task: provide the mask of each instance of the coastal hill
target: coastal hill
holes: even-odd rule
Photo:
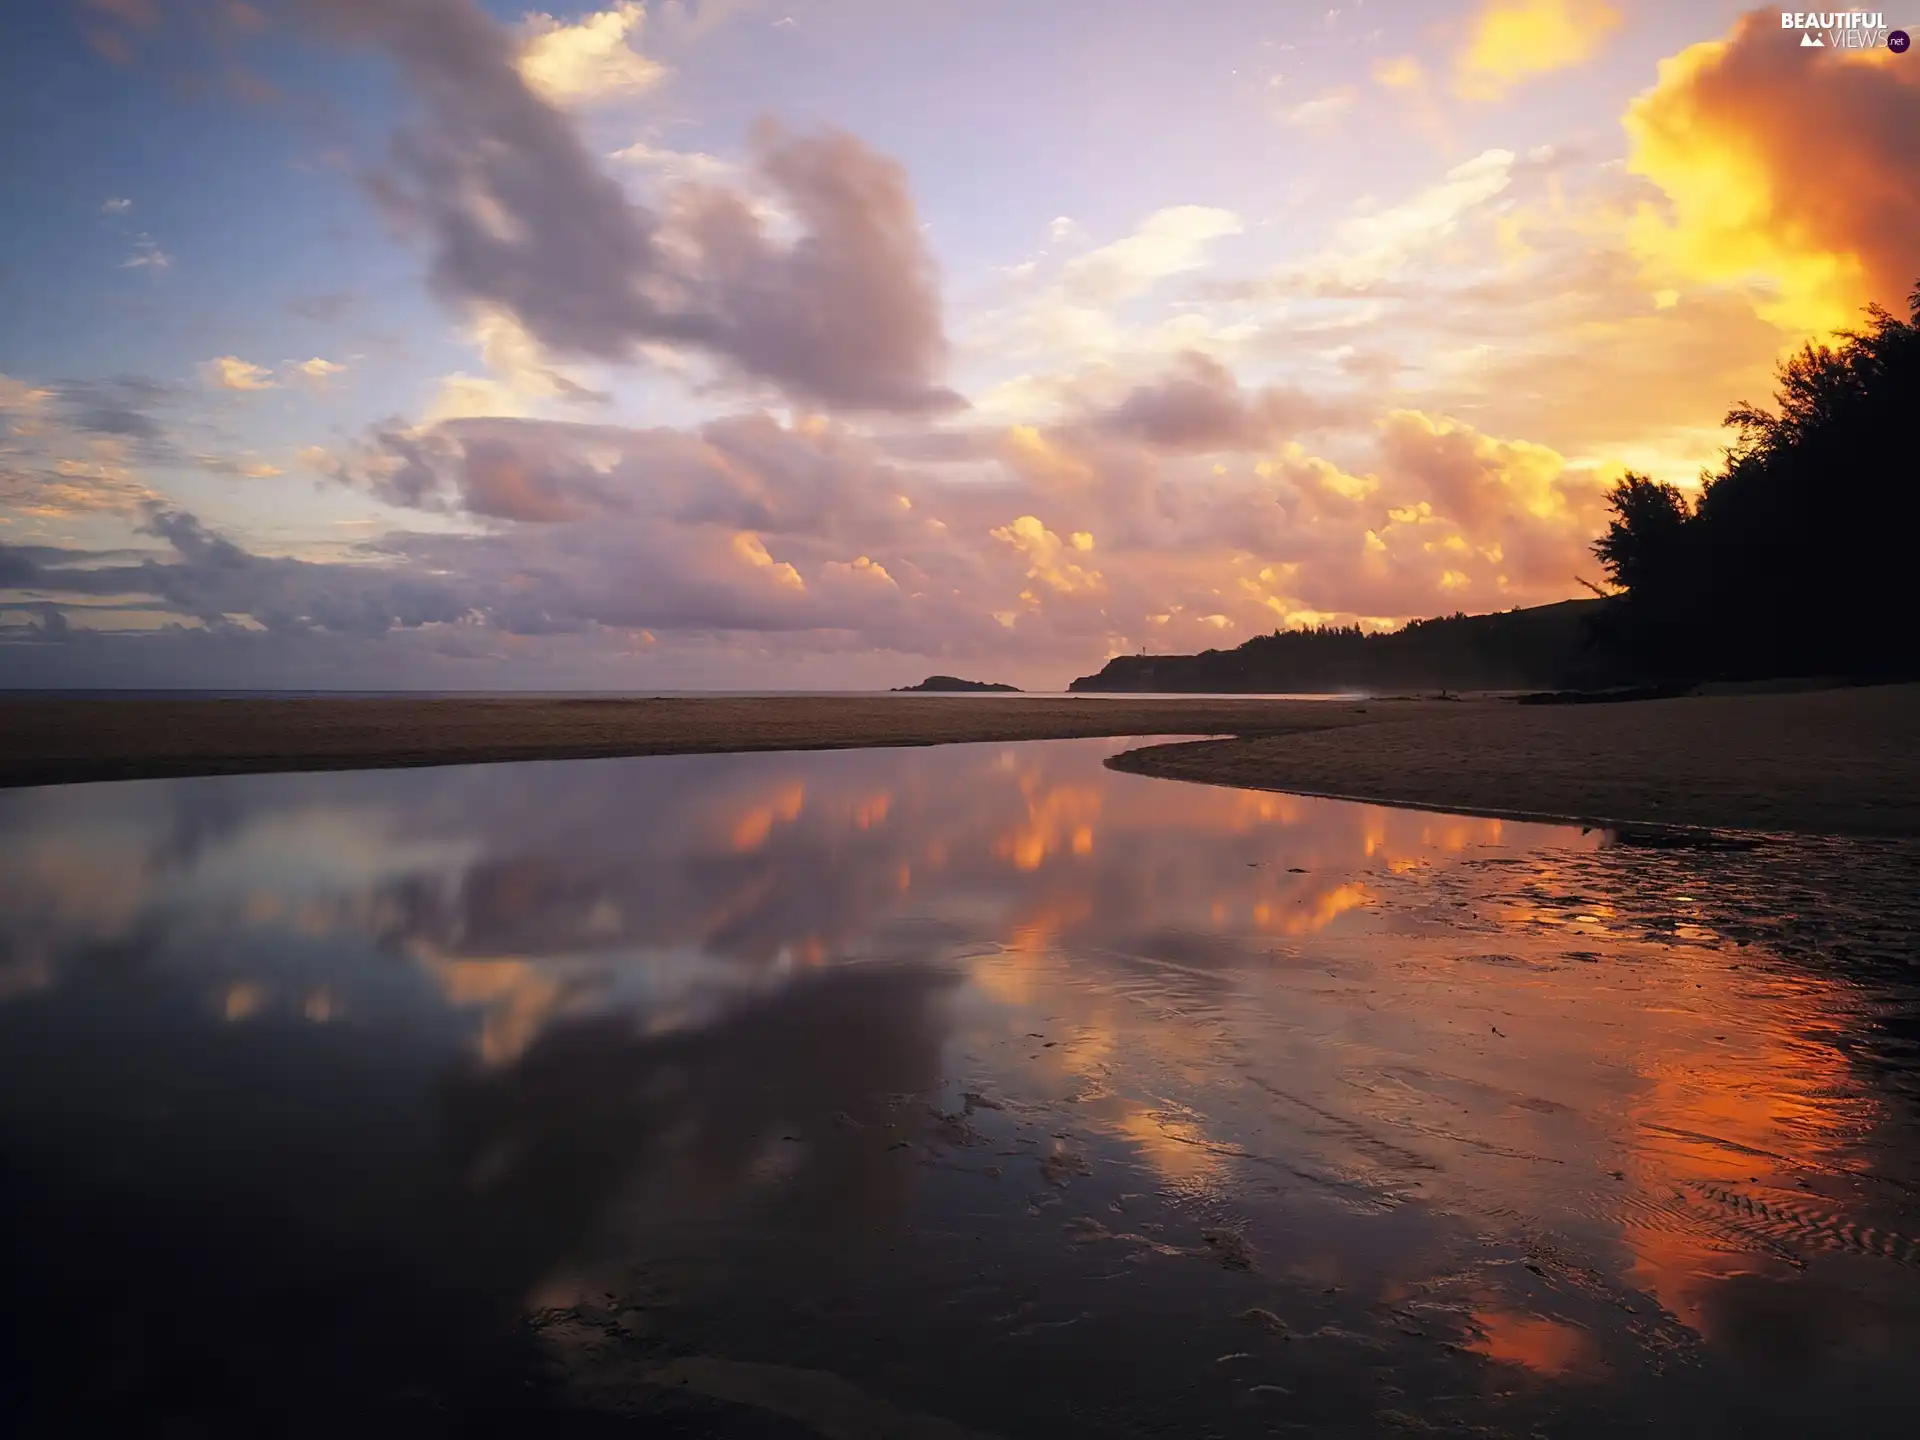
[[[1620,678],[1589,644],[1590,620],[1605,602],[1596,599],[1571,601],[1499,613],[1418,619],[1393,632],[1367,633],[1356,627],[1329,627],[1277,632],[1253,638],[1232,650],[1208,650],[1196,655],[1116,656],[1098,674],[1075,679],[1068,689],[1078,692],[1298,694],[1407,688],[1469,690],[1587,687],[1614,683]]]
[[[917,685],[894,687],[893,693],[950,692],[1001,692],[1018,693],[1018,687],[1002,683],[979,682],[948,675],[932,675]]]

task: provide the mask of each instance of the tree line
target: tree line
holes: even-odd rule
[[[1370,691],[1398,688],[1503,689],[1605,682],[1600,660],[1585,643],[1586,619],[1604,602],[1585,600],[1484,615],[1453,615],[1412,621],[1393,632],[1367,632],[1356,626],[1325,626],[1279,631],[1251,638],[1232,650],[1208,650],[1195,655],[1122,656],[1113,658],[1099,674],[1073,681],[1073,690],[1148,692],[1271,693]]]
[[[1614,663],[1654,677],[1739,679],[1801,675],[1879,677],[1920,675],[1920,619],[1914,600],[1915,547],[1920,539],[1920,291],[1916,285],[1904,322],[1879,306],[1868,306],[1866,326],[1838,334],[1834,346],[1808,344],[1779,367],[1775,410],[1740,404],[1724,420],[1737,434],[1718,473],[1705,474],[1695,501],[1673,486],[1629,472],[1610,493],[1612,523],[1593,549],[1619,591],[1589,621],[1591,643]]]

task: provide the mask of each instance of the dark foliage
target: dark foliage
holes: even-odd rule
[[[1596,617],[1595,639],[1618,663],[1661,676],[1755,678],[1794,675],[1902,676],[1920,673],[1920,633],[1907,566],[1920,516],[1920,467],[1915,458],[1920,425],[1920,292],[1916,288],[1908,322],[1870,306],[1866,328],[1843,334],[1837,347],[1808,345],[1781,366],[1775,412],[1740,404],[1726,418],[1739,437],[1692,507],[1677,489],[1630,473],[1610,496],[1615,519],[1594,550],[1623,594]]]
[[[1210,650],[1196,655],[1115,657],[1099,674],[1074,681],[1071,690],[1196,693],[1297,693],[1367,691],[1402,688],[1499,689],[1606,684],[1616,679],[1584,642],[1590,618],[1606,601],[1584,600],[1487,615],[1457,615],[1413,621],[1394,633],[1367,633],[1354,626],[1283,631],[1253,638],[1231,651]]]

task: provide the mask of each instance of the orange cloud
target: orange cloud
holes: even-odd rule
[[[1094,536],[1089,532],[1072,532],[1066,543],[1033,515],[1021,515],[1010,524],[991,530],[991,536],[1013,547],[1030,561],[1028,576],[1041,581],[1058,593],[1065,594],[1101,588],[1103,578],[1100,573],[1065,558],[1067,552],[1086,553],[1094,548]]]
[[[794,589],[805,589],[804,580],[791,564],[774,560],[760,536],[752,532],[742,531],[733,536],[732,547],[734,553],[753,567],[766,570],[779,585]]]
[[[1655,273],[1676,280],[1763,286],[1771,295],[1757,307],[1762,317],[1792,330],[1823,333],[1853,323],[1865,301],[1897,302],[1920,272],[1920,189],[1912,178],[1913,137],[1920,133],[1920,69],[1882,50],[1803,49],[1781,31],[1772,10],[1745,15],[1725,39],[1697,44],[1662,62],[1656,85],[1633,102],[1623,120],[1630,140],[1629,169],[1660,186],[1670,205],[1642,208],[1629,232],[1635,250]]]
[[[276,383],[268,369],[232,355],[224,355],[207,361],[203,367],[203,373],[208,383],[219,388],[238,391],[256,391],[275,388]]]
[[[1602,0],[1488,0],[1474,20],[1472,33],[1455,62],[1454,91],[1464,99],[1496,100],[1514,86],[1539,75],[1576,66],[1590,58],[1621,21],[1618,12]]]
[[[523,79],[551,103],[582,102],[640,93],[656,85],[666,73],[664,66],[632,48],[645,22],[645,8],[635,0],[624,0],[606,11],[589,14],[569,25],[543,13],[528,16],[524,28],[526,36],[517,67]]]
[[[1375,60],[1371,70],[1372,76],[1377,83],[1392,89],[1415,89],[1424,82],[1424,71],[1419,62],[1411,56],[1400,56]]]

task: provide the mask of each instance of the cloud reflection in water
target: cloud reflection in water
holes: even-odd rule
[[[905,1401],[1010,1434],[1061,1423],[1085,1384],[1118,1385],[1133,1413],[1216,1402],[1235,1425],[1250,1381],[1207,1371],[1214,1355],[1252,1353],[1308,1421],[1362,1420],[1381,1408],[1364,1373],[1467,1421],[1558,1412],[1574,1393],[1596,1426],[1656,1410],[1750,1406],[1764,1419],[1834,1402],[1869,1430],[1919,1329],[1914,1126],[1899,1039],[1904,931],[1872,876],[1912,857],[1804,841],[1712,858],[1631,852],[1574,831],[1153,781],[1103,769],[1112,741],[709,757],[138,783],[0,795],[0,1075],[9,1170],[45,1181],[16,1205],[15,1228],[65,1213],[46,1249],[66,1266],[140,1266],[126,1246],[191,1198],[202,1213],[173,1241],[190,1254],[248,1197],[276,1197],[193,1283],[187,1318],[234,1345],[228,1316],[297,1236],[356,1256],[354,1266],[299,1281],[405,1354],[417,1305],[460,1294],[472,1346],[533,1306],[665,1287],[678,1318],[646,1342],[857,1373]],[[988,1384],[925,1373],[912,1346],[957,1345]],[[1304,1340],[1277,1352],[1232,1318],[1256,1306]],[[91,1220],[109,1191],[136,1199],[107,1244]],[[451,1358],[424,1383],[443,1396],[469,1393]],[[285,1356],[256,1337],[257,1374],[285,1379]],[[1151,1332],[1161,1362],[1110,1371]],[[1048,1398],[1024,1400],[1029,1350]],[[361,1359],[370,1392],[400,1380]],[[163,1323],[122,1295],[117,1314]]]

